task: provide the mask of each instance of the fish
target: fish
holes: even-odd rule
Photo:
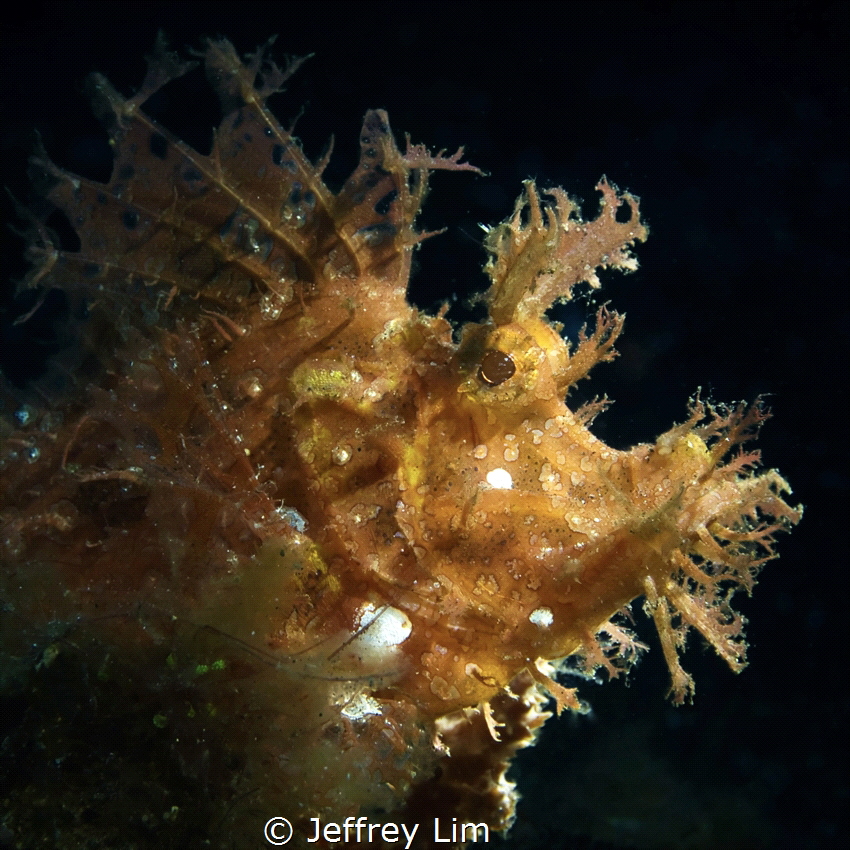
[[[686,418],[652,442],[616,450],[593,435],[592,424],[608,399],[569,406],[569,393],[597,364],[612,360],[625,319],[605,304],[573,341],[546,312],[585,288],[600,289],[600,270],[636,270],[632,249],[649,235],[637,198],[601,178],[599,215],[586,221],[566,191],[526,181],[510,218],[485,230],[486,317],[460,325],[411,305],[407,295],[416,248],[433,234],[416,227],[432,171],[482,177],[463,152],[433,154],[408,139],[402,151],[382,109],[367,112],[359,135],[359,165],[337,193],[322,181],[330,150],[314,164],[266,105],[302,63],[274,64],[270,42],[243,60],[224,38],[207,42],[202,65],[224,114],[208,155],[188,145],[146,114],[145,102],[168,83],[193,69],[158,39],[140,90],[126,99],[101,75],[88,81],[95,112],[109,132],[115,162],[107,184],[61,170],[40,147],[31,160],[32,183],[77,236],[78,246],[63,244],[49,218],[21,209],[29,233],[27,288],[59,289],[84,312],[78,362],[60,391],[17,406],[3,426],[0,497],[3,663],[31,685],[66,663],[99,717],[120,717],[132,693],[126,736],[147,741],[187,784],[202,783],[210,803],[195,815],[219,846],[255,846],[263,824],[284,813],[302,847],[315,824],[371,814],[376,822],[427,822],[461,816],[495,831],[510,829],[519,792],[505,775],[517,751],[533,743],[552,711],[588,711],[577,690],[558,681],[561,672],[624,675],[646,647],[631,629],[630,606],[640,603],[655,624],[677,704],[693,699],[694,681],[678,659],[691,629],[703,637],[736,673],[745,667],[744,620],[730,605],[736,590],[751,591],[762,564],[776,556],[775,536],[798,522],[803,510],[784,501],[791,488],[776,470],[761,470],[759,452],[745,448],[769,415],[761,401],[724,406],[693,396]]]

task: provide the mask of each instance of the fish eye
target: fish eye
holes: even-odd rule
[[[479,366],[478,377],[484,383],[490,386],[500,385],[512,377],[516,371],[516,367],[511,356],[499,350],[488,350],[484,355]]]

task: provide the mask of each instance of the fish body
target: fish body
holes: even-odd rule
[[[562,189],[541,193],[529,180],[511,218],[487,232],[487,318],[459,329],[408,304],[412,252],[424,237],[414,225],[432,170],[477,171],[460,156],[432,155],[419,145],[399,151],[383,111],[368,112],[361,131],[359,167],[336,195],[321,181],[325,160],[313,165],[264,104],[287,78],[261,49],[244,63],[225,40],[208,44],[203,63],[225,113],[209,156],[195,151],[144,114],[145,100],[187,69],[159,41],[140,92],[125,100],[100,76],[90,82],[98,114],[111,132],[116,163],[105,185],[64,172],[39,152],[32,163],[37,184],[79,235],[80,251],[62,250],[43,220],[31,218],[31,285],[59,287],[88,305],[87,345],[99,367],[44,411],[23,417],[4,434],[2,505],[4,651],[10,664],[48,666],[61,652],[110,680],[127,679],[186,776],[209,783],[222,806],[244,790],[254,789],[234,817],[248,823],[283,803],[301,833],[316,814],[333,821],[365,810],[433,817],[462,812],[501,830],[512,820],[516,792],[504,776],[514,752],[534,739],[552,695],[559,711],[585,709],[576,692],[555,681],[559,665],[619,675],[642,649],[623,616],[640,597],[657,626],[677,703],[692,697],[693,682],[677,661],[688,628],[696,629],[736,671],[745,665],[742,620],[728,605],[733,588],[751,589],[759,565],[774,555],[773,536],[801,515],[782,500],[789,487],[776,471],[756,472],[757,454],[740,452],[766,415],[759,405],[719,408],[694,399],[688,419],[651,443],[616,451],[594,436],[589,425],[605,403],[570,409],[567,394],[597,363],[611,359],[624,319],[605,307],[572,344],[544,313],[582,284],[599,287],[598,268],[635,269],[630,247],[648,236],[635,198],[602,179],[600,215],[586,222]]]

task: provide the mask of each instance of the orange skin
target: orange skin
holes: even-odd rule
[[[65,212],[80,236],[80,253],[61,252],[41,221],[32,220],[32,285],[58,285],[90,303],[89,341],[101,364],[97,387],[81,387],[56,405],[64,414],[56,428],[5,430],[1,511],[4,597],[14,600],[15,616],[3,621],[5,654],[21,659],[36,645],[47,653],[59,622],[84,663],[136,670],[153,694],[180,693],[161,717],[194,740],[239,751],[251,770],[269,777],[258,800],[274,802],[282,787],[298,816],[341,816],[362,806],[398,809],[448,748],[460,753],[464,734],[503,769],[543,720],[540,687],[564,707],[582,710],[579,698],[552,678],[560,658],[618,675],[643,647],[615,617],[640,596],[658,628],[676,703],[691,697],[694,684],[676,657],[689,627],[696,628],[737,671],[745,665],[742,621],[728,606],[733,587],[751,588],[757,568],[773,554],[773,534],[800,518],[781,498],[788,487],[776,471],[753,472],[758,453],[735,454],[766,416],[759,408],[714,409],[694,400],[689,419],[648,444],[617,452],[588,430],[602,403],[571,411],[565,402],[569,388],[610,357],[624,320],[602,307],[593,331],[571,346],[543,313],[582,282],[598,287],[597,267],[635,268],[628,246],[646,238],[636,199],[601,180],[602,210],[587,223],[561,189],[545,204],[529,181],[512,218],[488,232],[489,318],[463,328],[457,344],[444,317],[421,314],[405,300],[412,252],[423,236],[413,226],[432,169],[477,170],[414,145],[399,153],[383,112],[368,113],[361,134],[361,164],[337,196],[263,104],[287,77],[258,52],[244,65],[227,42],[210,42],[204,62],[226,111],[210,157],[200,155],[149,119],[140,107],[157,88],[186,69],[159,44],[142,89],[125,101],[99,76],[91,87],[113,135],[116,168],[107,186],[66,174],[38,155],[48,199]],[[479,815],[498,828],[509,823],[513,801],[505,790],[498,806]],[[186,690],[211,716],[185,715]],[[241,718],[225,732],[212,718]]]

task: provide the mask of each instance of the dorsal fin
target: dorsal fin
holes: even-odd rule
[[[284,72],[267,58],[268,43],[243,62],[227,40],[209,41],[204,56],[205,71],[226,112],[207,157],[166,130],[143,111],[144,102],[167,83],[191,69],[194,63],[180,63],[159,37],[144,82],[136,96],[125,99],[102,76],[94,75],[89,83],[98,116],[108,130],[115,157],[112,175],[107,185],[81,178],[54,166],[42,149],[31,159],[49,200],[65,213],[81,240],[80,252],[59,251],[44,228],[38,228],[30,252],[37,265],[29,279],[103,298],[170,303],[174,296],[187,295],[238,310],[266,291],[290,296],[296,282],[307,295],[336,280],[355,280],[368,274],[406,286],[409,252],[418,239],[412,225],[422,200],[428,171],[434,168],[470,169],[455,158],[424,158],[418,147],[410,165],[397,149],[384,111],[368,112],[362,133],[360,165],[337,197],[321,180],[321,171],[308,160],[297,141],[274,117],[264,101],[280,88],[302,60],[293,60]]]

